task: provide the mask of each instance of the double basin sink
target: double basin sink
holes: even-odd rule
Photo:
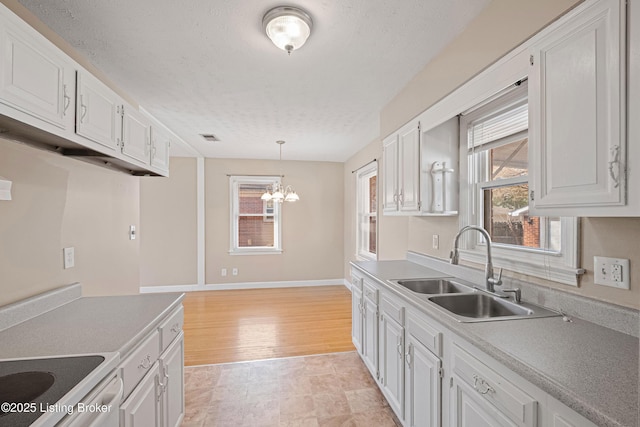
[[[427,300],[460,322],[476,322],[530,318],[550,317],[559,315],[558,313],[527,303],[516,303],[509,301],[504,297],[488,293],[472,285],[463,284],[456,280],[446,279],[407,279],[390,281],[415,293],[428,295]]]

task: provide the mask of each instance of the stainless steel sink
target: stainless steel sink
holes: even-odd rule
[[[559,316],[559,314],[528,303],[516,304],[499,297],[480,292],[472,293],[452,295],[441,295],[430,297],[429,300],[441,308],[461,322],[475,322],[501,320],[508,320],[526,318],[533,318]]]
[[[472,288],[450,280],[444,279],[407,279],[403,280],[396,280],[392,282],[404,287],[414,292],[424,294],[445,294],[467,292],[473,292]]]

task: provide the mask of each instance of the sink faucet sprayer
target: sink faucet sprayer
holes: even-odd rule
[[[465,232],[471,230],[475,230],[481,233],[486,240],[487,254],[485,268],[485,283],[487,291],[494,293],[495,291],[495,286],[498,286],[502,285],[501,276],[502,278],[502,270],[501,268],[497,279],[494,277],[492,260],[491,249],[491,244],[492,242],[489,233],[484,228],[477,226],[470,225],[462,228],[455,237],[453,249],[450,255],[450,264],[458,265],[459,257],[458,245],[460,236]]]

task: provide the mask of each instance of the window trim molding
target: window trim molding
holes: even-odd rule
[[[229,179],[230,232],[229,255],[271,255],[283,253],[282,244],[282,229],[281,204],[274,202],[274,247],[266,247],[262,246],[250,247],[238,247],[238,219],[239,214],[238,197],[238,188],[240,184],[271,184],[282,181],[280,176],[271,176],[267,175],[263,176],[231,175]]]
[[[364,166],[357,171],[356,176],[356,212],[355,219],[356,241],[356,259],[361,260],[372,260],[374,261],[378,259],[378,255],[363,250],[363,236],[361,233],[360,223],[363,215],[361,214],[365,203],[365,193],[360,189],[363,184],[361,179],[374,173],[377,178],[378,176],[378,167],[377,162],[372,162],[371,164]],[[379,180],[376,178],[376,202],[378,201],[379,187]],[[376,249],[378,246],[378,221],[376,220]],[[379,206],[376,206],[376,218],[378,217]]]
[[[575,217],[561,217],[561,252],[557,253],[531,248],[512,247],[495,243],[491,246],[494,265],[518,273],[578,287],[579,276],[585,271],[578,267],[580,260],[580,220]],[[460,228],[469,225],[481,225],[482,212],[476,212],[476,204],[480,199],[481,183],[471,184],[471,174],[476,172],[473,156],[481,151],[473,151],[468,142],[468,132],[470,124],[496,110],[516,105],[526,96],[526,85],[523,85],[487,102],[461,115],[460,122],[460,207],[459,224]],[[460,260],[483,265],[486,260],[486,245],[482,240],[480,234],[465,233],[460,238]],[[504,180],[495,186],[507,184]],[[487,185],[492,188],[492,183]]]

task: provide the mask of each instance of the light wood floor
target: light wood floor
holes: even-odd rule
[[[189,366],[276,358],[348,351],[354,350],[351,340],[351,294],[344,286],[320,286],[314,287],[210,291],[188,293],[184,299],[185,319],[184,325],[185,339],[185,365]]]

